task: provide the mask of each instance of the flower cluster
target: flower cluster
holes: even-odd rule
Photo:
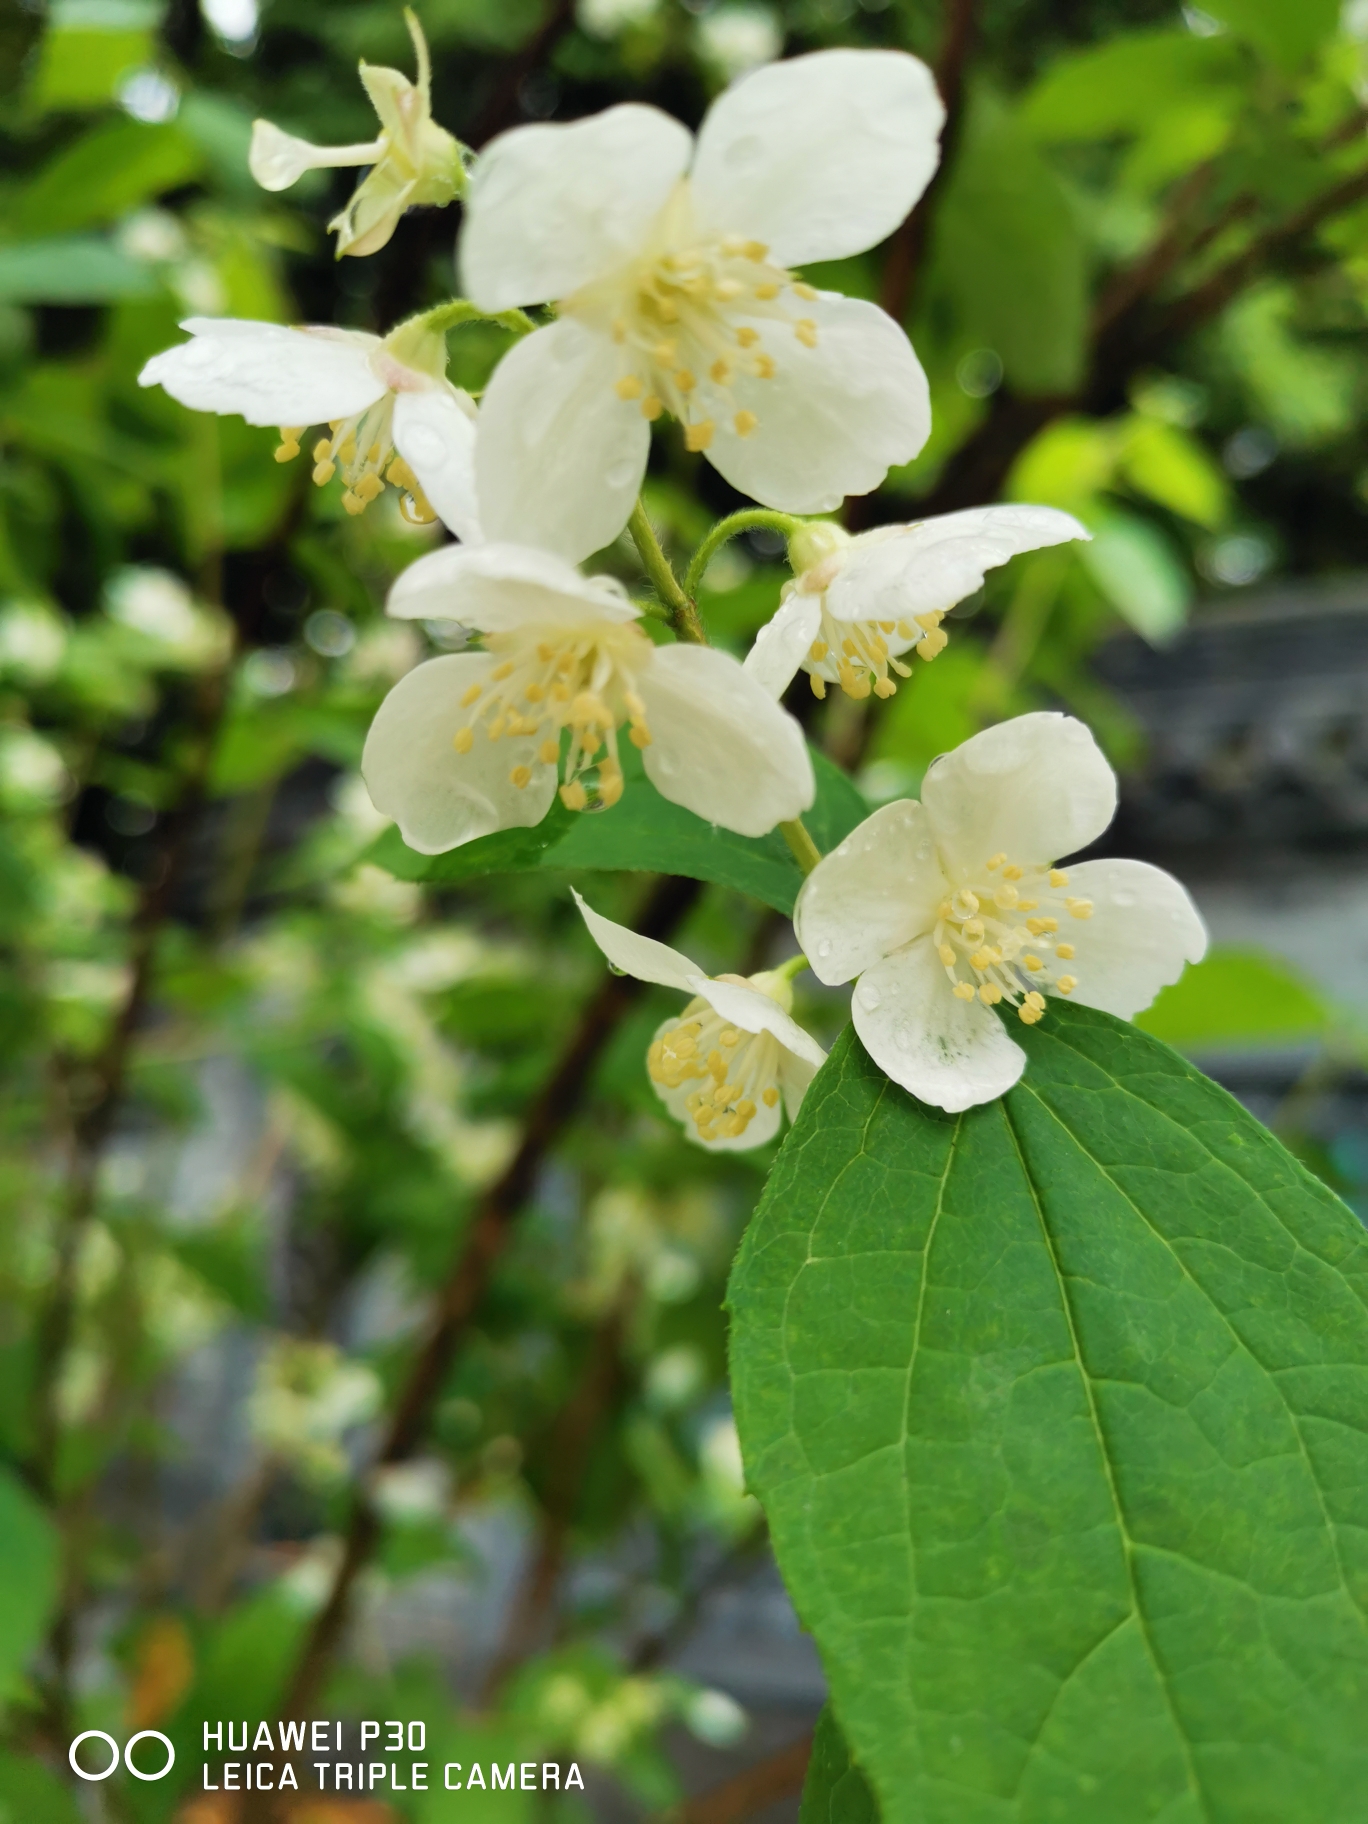
[[[783,826],[796,853],[813,853],[800,821],[816,790],[803,732],[780,701],[801,668],[815,693],[885,698],[948,642],[943,617],[1014,556],[1089,535],[1075,519],[1051,508],[1001,504],[850,536],[827,515],[918,454],[931,429],[927,382],[904,329],[874,305],[814,286],[802,269],[875,247],[906,217],[936,170],[943,109],[928,69],[901,51],[829,50],[759,68],[717,99],[695,136],[656,108],[627,104],[570,124],[527,125],[498,137],[475,162],[433,119],[429,56],[410,13],[419,79],[361,65],[382,131],[366,145],[321,149],[258,121],[250,167],[264,188],[282,190],[312,167],[371,166],[334,226],[340,256],[383,247],[407,207],[464,201],[458,263],[467,296],[379,334],[208,318],[187,320],[188,340],[150,360],[140,377],[189,406],[279,428],[278,461],[296,459],[311,428],[312,478],[357,515],[394,488],[405,517],[455,534],[401,573],[386,603],[392,617],[453,625],[480,647],[429,659],[400,679],[375,716],[362,762],[370,795],[412,848],[431,855],[565,810],[611,810],[627,788],[629,751],[660,795],[745,838]],[[1037,1024],[1055,994],[1129,1015],[1203,951],[1201,922],[1176,881],[1137,862],[1058,863],[1099,836],[1115,808],[1115,779],[1086,729],[1064,716],[1030,715],[988,730],[930,768],[921,801],[885,805],[812,871],[794,919],[805,954],[756,977],[707,976],[684,955],[579,908],[613,966],[691,997],[651,1042],[647,1067],[658,1096],[699,1145],[726,1150],[763,1144],[793,1114],[825,1053],[792,1018],[792,976],[806,966],[828,985],[854,980],[853,1023],[872,1057],[914,1096],[953,1110],[1002,1094],[1024,1067],[1003,1016]],[[675,436],[788,530],[792,580],[745,661],[711,648],[657,544],[639,500],[653,434],[674,420]],[[518,332],[477,403],[446,380],[448,328],[482,314]],[[618,582],[578,568],[630,527],[676,637],[671,643]]]

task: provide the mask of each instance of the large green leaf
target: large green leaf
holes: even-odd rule
[[[53,1528],[43,1511],[13,1473],[0,1469],[0,1562],[5,1568],[0,1580],[0,1701],[11,1695],[22,1670],[42,1636],[57,1589],[57,1549]]]
[[[155,295],[160,287],[156,274],[146,265],[128,255],[107,238],[81,234],[19,243],[0,248],[0,303],[31,304],[94,304]]]
[[[408,849],[395,829],[385,833],[368,858],[404,880],[453,881],[498,873],[539,869],[563,871],[630,870],[673,873],[734,887],[785,913],[790,912],[803,878],[783,838],[775,832],[761,839],[748,839],[708,823],[661,796],[645,778],[636,749],[626,746],[622,755],[627,787],[617,807],[596,814],[570,813],[557,801],[541,824],[533,828],[502,831],[431,858]],[[820,850],[828,852],[867,815],[867,805],[848,778],[820,754],[813,753],[818,799],[803,821]]]
[[[17,239],[64,234],[112,222],[132,209],[199,176],[206,160],[198,144],[175,123],[146,124],[124,117],[100,123],[56,154],[25,187],[11,226]]]
[[[1197,37],[1185,29],[1164,28],[1122,35],[1066,54],[1052,61],[1025,98],[1021,117],[1025,126],[1043,142],[1062,142],[1119,136],[1146,131],[1157,115],[1169,113],[1178,105],[1220,94],[1235,106],[1242,66],[1239,50],[1227,37]]]
[[[1009,383],[1026,393],[1069,392],[1082,374],[1088,299],[1085,249],[1079,227],[1059,183],[1015,115],[993,97],[982,93],[973,100],[935,224],[931,254],[931,294],[948,302],[962,331],[998,352]]]
[[[803,1790],[799,1824],[879,1824],[878,1807],[866,1781],[851,1759],[848,1746],[829,1705],[822,1712],[814,1736],[812,1755]]]
[[[800,1616],[816,1637],[844,1728],[889,1824],[1360,1824],[1368,1788],[1368,1425],[1368,1240],[1355,1217],[1225,1093],[1156,1041],[1109,1016],[1056,1002],[1039,1029],[1012,1028],[1029,1055],[1024,1079],[1005,1099],[954,1117],[922,1106],[884,1078],[848,1031],[811,1087],[747,1236],[732,1281],[734,1391],[745,1460]]]

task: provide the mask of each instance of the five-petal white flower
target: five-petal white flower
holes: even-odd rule
[[[484,635],[485,650],[435,657],[408,673],[383,701],[367,737],[361,768],[376,807],[395,818],[410,848],[438,854],[496,829],[538,824],[557,793],[571,810],[613,805],[624,789],[616,732],[626,724],[649,778],[663,796],[728,829],[754,837],[800,815],[813,803],[816,782],[801,728],[733,657],[690,643],[655,646],[639,625],[640,611],[610,577],[585,578],[564,559],[526,546],[490,543],[443,547],[408,566],[391,590],[387,612],[401,618],[453,620]]]
[[[614,966],[640,980],[680,990],[693,997],[682,1013],[659,1026],[647,1054],[648,1072],[658,1096],[692,1141],[714,1151],[738,1151],[762,1145],[777,1132],[783,1110],[794,1121],[807,1087],[827,1054],[791,1017],[792,993],[789,974],[784,968],[745,978],[731,974],[712,979],[687,957],[663,943],[642,936],[599,915],[575,891],[574,898],[597,945]]]
[[[343,505],[354,515],[382,493],[387,480],[399,490],[407,517],[422,524],[439,515],[460,537],[479,536],[474,511],[475,406],[468,395],[445,380],[446,348],[441,334],[425,328],[421,317],[401,325],[386,338],[328,327],[289,328],[265,322],[220,318],[189,318],[180,325],[193,339],[150,358],[138,376],[141,386],[161,385],[177,402],[197,410],[242,416],[249,424],[281,428],[280,462],[299,455],[299,440],[309,425],[327,424],[331,433],[313,446],[313,481],[324,486],[340,468],[344,484]]]
[[[901,52],[836,49],[766,66],[729,88],[712,106],[697,137],[654,108],[628,103],[577,123],[523,126],[500,137],[483,153],[470,185],[460,252],[465,289],[484,311],[554,299],[559,319],[517,344],[499,364],[483,402],[476,468],[482,516],[493,539],[513,535],[498,515],[521,498],[536,515],[535,542],[580,558],[608,544],[627,522],[646,464],[651,422],[667,409],[685,425],[686,440],[738,488],[771,507],[798,513],[831,511],[846,494],[866,493],[922,447],[931,424],[926,379],[902,328],[873,304],[819,291],[792,277],[788,268],[854,254],[882,241],[906,215],[935,170],[943,109],[927,67]]]
[[[328,229],[338,234],[337,255],[363,256],[379,250],[389,241],[402,214],[412,205],[448,205],[460,195],[466,181],[460,143],[431,119],[431,74],[428,47],[415,15],[406,7],[404,15],[417,57],[418,81],[412,84],[400,71],[360,63],[359,75],[382,126],[375,141],[339,147],[318,147],[259,118],[254,124],[249,156],[250,173],[261,187],[274,193],[289,188],[309,169],[369,165],[373,167]]]
[[[799,892],[794,925],[813,972],[828,985],[859,978],[853,997],[853,1023],[868,1052],[890,1077],[923,1101],[953,1112],[993,1099],[1013,1086],[1026,1059],[993,1009],[1007,1002],[1028,1026],[1045,1016],[1047,994],[1060,994],[1129,1018],[1205,953],[1206,929],[1184,888],[1165,871],[1135,860],[1095,860],[1060,869],[1053,864],[1097,839],[1110,822],[1116,807],[1116,778],[1085,725],[1061,714],[1037,712],[991,727],[931,765],[920,801],[898,801],[879,809],[818,865]]]
[[[1012,504],[969,509],[911,524],[884,526],[852,537],[830,521],[803,526],[790,542],[790,559],[797,574],[785,588],[779,610],[758,634],[745,667],[779,697],[800,668],[808,672],[815,695],[824,697],[827,683],[837,683],[851,697],[891,696],[897,688],[890,671],[905,679],[911,671],[901,658],[913,648],[921,659],[933,659],[948,643],[940,623],[945,613],[983,584],[985,572],[1026,551],[1092,536],[1073,516],[1053,508]]]

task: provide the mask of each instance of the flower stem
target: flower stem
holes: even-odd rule
[[[803,522],[796,517],[771,509],[758,508],[738,511],[715,524],[697,548],[688,566],[684,588],[690,599],[696,597],[710,560],[720,546],[747,530],[762,528],[778,531],[787,539]]]
[[[806,956],[800,951],[778,966],[771,973],[790,982],[799,974],[806,970],[809,966]]]
[[[668,613],[672,628],[680,640],[704,645],[708,643],[693,601],[681,586],[654,532],[642,503],[639,498],[628,521],[628,527],[649,578]]]
[[[821,851],[816,846],[800,817],[789,821],[780,822],[777,826],[804,874],[810,874],[822,859]]]
[[[488,312],[480,309],[468,300],[458,298],[419,314],[408,321],[434,333],[443,334],[466,323],[478,321],[491,322],[520,335],[534,331],[538,327],[530,316],[518,309],[495,312]]]

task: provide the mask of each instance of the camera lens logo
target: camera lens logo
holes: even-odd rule
[[[113,1737],[103,1731],[92,1729],[79,1734],[72,1742],[69,1749],[69,1763],[74,1773],[84,1781],[99,1782],[111,1777],[122,1761],[131,1776],[143,1781],[160,1781],[171,1771],[175,1761],[175,1750],[170,1738],[158,1731],[149,1729],[140,1731],[129,1738],[122,1751]],[[165,1764],[156,1772],[144,1772],[134,1765],[132,1756],[135,1746],[146,1738],[161,1743],[166,1753]],[[78,1763],[77,1752],[83,1743],[93,1739],[106,1744],[111,1758],[104,1770],[88,1772]]]

